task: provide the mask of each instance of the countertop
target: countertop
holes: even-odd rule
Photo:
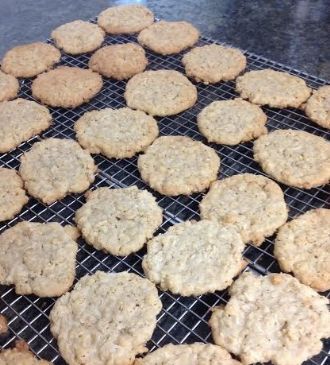
[[[325,79],[330,80],[330,46],[329,42],[330,26],[330,9],[328,0],[275,0],[271,1],[257,0],[188,0],[184,1],[176,0],[142,0],[136,2],[145,4],[152,9],[157,17],[169,20],[185,20],[190,21],[198,27],[202,34],[243,49],[248,50],[276,61]],[[0,18],[0,58],[6,50],[16,45],[48,38],[52,29],[63,23],[77,19],[88,19],[95,16],[102,10],[112,5],[134,2],[135,1],[75,0],[0,0],[1,7]]]

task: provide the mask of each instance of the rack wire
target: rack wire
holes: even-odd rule
[[[35,354],[57,365],[65,364],[58,351],[56,342],[50,333],[48,315],[54,303],[54,298],[40,298],[32,295],[26,296],[16,295],[13,287],[0,286],[0,313],[6,316],[9,321],[9,333],[4,337],[0,337],[0,348],[10,347],[16,339],[20,338],[25,340]],[[164,307],[158,317],[157,326],[148,347],[151,350],[169,343],[212,342],[208,321],[211,307],[226,303],[229,297],[227,290],[193,298],[173,295],[168,292],[158,292]],[[20,156],[30,148],[38,140],[49,137],[68,138],[75,138],[73,127],[75,121],[87,111],[109,107],[116,108],[125,106],[123,95],[126,82],[105,79],[102,91],[91,102],[74,109],[50,108],[54,121],[50,129],[22,144],[13,151],[0,156],[0,165],[18,169]],[[157,118],[161,135],[186,135],[208,144],[196,127],[196,116],[202,108],[215,100],[236,98],[234,81],[212,85],[196,84],[198,91],[198,102],[190,109],[177,115],[169,117]],[[96,250],[80,239],[76,270],[76,280],[86,274],[101,270],[108,272],[118,272],[126,270],[142,275],[141,261],[146,249],[122,258],[113,256]],[[83,194],[74,194],[47,206],[36,200],[31,198],[21,213],[11,221],[0,224],[0,232],[22,220],[45,222],[55,221],[64,224],[72,224],[75,211],[84,203]],[[118,160],[108,159],[100,155],[94,155],[99,171],[92,189],[102,186],[113,188],[136,185],[140,188],[151,190],[141,179],[137,169],[137,157]],[[220,178],[243,172],[263,174],[252,155],[252,143],[248,142],[233,147],[210,144],[221,157]],[[199,219],[198,204],[204,194],[194,194],[190,196],[166,197],[152,191],[158,203],[164,210],[164,221],[157,233],[166,231],[169,226],[190,219]],[[273,109],[264,107],[268,120],[267,126],[269,130],[293,128],[306,131],[329,139],[330,133],[310,121],[301,110],[293,109]],[[329,186],[303,190],[281,185],[288,205],[290,219],[310,209],[327,206],[330,192]],[[273,255],[273,245],[274,237],[270,237],[259,247],[247,246],[244,255],[249,263],[249,269],[261,274],[281,271]],[[325,84],[326,81],[254,54],[248,51],[244,51],[248,61],[247,70],[269,68],[285,71],[303,78],[313,89]],[[147,51],[147,55],[149,62],[148,69],[173,69],[184,72],[181,62],[182,54],[167,56],[163,56]],[[63,54],[61,64],[86,68],[91,54],[86,54],[76,57]],[[323,351],[305,364],[324,365],[330,361],[330,341],[324,341]],[[136,36],[106,36],[104,45],[132,42],[136,42]],[[33,100],[31,93],[31,80],[23,80],[21,84],[20,97]],[[198,45],[215,43],[224,44],[202,36]],[[328,298],[330,293],[324,293]]]

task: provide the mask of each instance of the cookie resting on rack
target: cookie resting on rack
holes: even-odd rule
[[[19,90],[19,83],[17,79],[14,76],[6,74],[0,70],[0,102],[10,100],[16,98]]]
[[[314,122],[324,128],[330,129],[330,85],[320,87],[318,90],[314,90],[312,95],[307,101],[305,107],[305,112],[307,116],[311,118]]]
[[[28,350],[22,350],[15,348],[11,348],[7,349],[2,349],[0,352],[0,365],[51,365],[53,364],[43,359],[39,359],[33,355],[33,353]]]

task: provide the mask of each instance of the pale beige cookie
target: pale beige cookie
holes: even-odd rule
[[[197,100],[197,89],[185,76],[178,72],[173,70],[159,70],[157,71],[146,71],[132,77],[127,83],[124,95],[127,105],[132,108],[141,110],[156,116],[164,116],[177,114],[193,106]]]
[[[280,182],[290,186],[307,189],[328,183],[330,179],[330,142],[320,137],[304,131],[290,130],[276,130],[264,136],[259,137],[254,143],[254,158],[261,166],[264,171]]]
[[[228,100],[214,101],[202,110],[197,116],[197,120],[199,131],[207,138],[208,142],[214,142],[219,144],[234,145],[254,139],[268,132],[265,126],[267,119],[266,115],[259,106],[252,104],[244,100],[237,98],[238,99]]]
[[[106,77],[113,78],[117,80],[121,80],[128,79],[135,75],[144,71],[148,63],[144,49],[136,43],[127,43],[123,44],[117,44],[103,47],[94,53],[90,59],[88,67]]]
[[[86,112],[75,124],[74,128],[77,136],[78,142],[91,153],[100,153],[109,158],[117,158],[117,159],[133,157],[137,153],[143,151],[148,146],[157,138],[159,132],[157,123],[155,119],[141,111],[133,110],[126,108],[114,109],[106,108],[96,111]]]
[[[53,364],[45,360],[40,360],[33,355],[30,351],[26,350],[22,350],[15,348],[11,348],[13,349],[4,349],[0,351],[0,365],[51,365]]]
[[[198,141],[194,141],[188,137],[182,136],[163,136],[156,139],[154,143],[146,149],[145,153],[139,156],[138,161],[138,168],[143,180],[155,190],[164,195],[173,196],[182,194],[187,195],[207,189],[212,182],[216,180],[218,171],[220,166],[220,159],[216,152],[211,148]]]
[[[58,63],[61,57],[60,51],[53,46],[42,42],[37,42],[35,43],[21,45],[13,48],[8,51],[3,58],[1,68],[4,72],[20,78],[28,78],[33,77],[52,68],[54,64]]]
[[[101,12],[98,17],[98,23],[107,33],[114,34],[129,34],[138,32],[145,28],[154,22],[154,16],[152,12],[146,7],[142,5],[138,4],[126,4],[128,5],[123,5],[111,7]]]
[[[5,153],[15,148],[23,142],[40,133],[50,127],[52,120],[52,116],[47,108],[33,101],[19,98],[14,100],[0,103],[0,153]]]
[[[242,274],[229,290],[231,297],[226,306],[214,309],[209,323],[211,327],[214,341],[217,345],[223,346],[226,350],[238,356],[244,365],[270,362],[275,365],[299,365],[304,361],[319,353],[323,347],[320,339],[330,337],[330,314],[327,307],[328,299],[319,295],[312,289],[302,284],[298,280],[287,274],[273,274],[257,277],[251,273],[247,272]]]
[[[275,182],[261,175],[257,175],[246,173],[231,176],[213,183],[209,191],[204,197],[200,204],[201,218],[214,220],[222,224],[229,224],[234,226],[241,235],[244,243],[250,242],[258,246],[261,245],[265,238],[272,235],[276,230],[287,221],[288,213],[282,190]]]
[[[0,222],[11,219],[22,210],[23,206],[28,202],[28,198],[23,187],[23,182],[16,170],[0,167]]]
[[[77,142],[73,140],[67,139],[51,138],[35,143],[29,151],[22,155],[19,171],[25,186],[30,195],[39,199],[47,205],[65,196],[70,193],[79,193],[85,191],[95,179],[96,167],[93,159],[87,151],[83,150]]]
[[[155,231],[162,224],[162,209],[158,206],[154,197],[147,190],[140,190],[135,186],[126,188],[110,189],[106,187],[99,188],[93,191],[87,193],[86,202],[81,208],[77,210],[75,217],[75,221],[83,236],[86,241],[97,249],[106,251],[114,255],[125,256],[137,251],[141,249],[148,239],[152,238]]]
[[[128,272],[114,273],[106,273],[99,271],[93,275],[84,277],[78,281],[73,290],[57,300],[50,314],[51,332],[57,340],[61,355],[69,365],[91,364],[96,365],[131,365],[134,361],[136,355],[147,351],[145,344],[152,336],[156,323],[156,315],[160,312],[162,305],[155,286],[148,280]]]
[[[168,21],[159,21],[142,30],[138,36],[138,41],[141,45],[146,47],[159,54],[166,55],[178,53],[185,49],[194,45],[199,40],[199,31],[191,24],[185,21],[170,22]]]
[[[233,80],[246,68],[246,58],[242,52],[238,49],[214,44],[194,48],[183,56],[182,61],[185,68],[185,71],[188,76],[193,78],[198,82],[202,82],[206,84],[212,83],[211,84],[223,81]]]
[[[25,221],[16,224],[15,226],[4,231],[0,236],[0,284],[5,285],[10,285],[14,284],[16,293],[23,295],[34,294],[41,297],[48,297],[59,296],[65,293],[72,285],[75,277],[76,255],[78,248],[77,244],[60,224],[54,222],[50,223],[38,223]]]
[[[286,272],[292,272],[303,284],[308,285],[319,291],[325,291],[330,289],[330,209],[320,209],[311,210],[286,224],[279,230],[275,243],[274,254],[278,261],[282,270]]]
[[[285,72],[275,71],[271,69],[260,70],[247,72],[243,75],[238,77],[236,81],[236,90],[243,99],[248,99],[250,102],[261,105],[268,105],[275,108],[281,108],[292,107],[297,108],[309,98],[311,91],[304,80],[296,76],[291,75]]]
[[[224,226],[212,221],[203,220],[198,222],[188,221],[171,226],[166,233],[160,234],[149,241],[147,245],[147,253],[144,257],[142,264],[145,274],[154,284],[159,284],[162,290],[185,296],[195,296],[213,292],[227,288],[232,283],[233,279],[245,266],[242,255],[245,246],[240,236],[233,228]]]
[[[14,76],[5,74],[5,73],[0,70],[0,102],[13,99],[16,98],[19,90],[19,85],[18,81]]]
[[[322,127],[330,129],[330,85],[320,87],[318,90],[314,90],[312,96],[308,99],[305,107],[305,111],[306,115],[310,118],[316,123]]]
[[[102,77],[98,74],[90,70],[76,67],[62,66],[50,71],[49,71],[37,76],[37,77],[32,84],[32,95],[43,103],[54,107],[73,108],[87,102],[95,96],[101,89],[103,85]]]
[[[97,25],[87,21],[77,20],[61,25],[52,31],[51,36],[54,40],[55,43],[58,48],[63,49],[66,53],[74,55],[91,52],[99,48],[104,40],[105,32]]]
[[[142,359],[136,359],[133,365],[241,365],[238,361],[234,360],[228,352],[220,347],[212,344],[197,343],[179,345],[168,344],[161,348],[160,348],[153,352],[148,354]]]

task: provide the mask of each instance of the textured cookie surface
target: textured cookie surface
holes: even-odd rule
[[[275,243],[274,254],[278,261],[282,270],[286,272],[292,272],[302,283],[310,286],[319,291],[325,291],[330,289],[330,209],[321,209],[311,210],[286,224],[279,230]]]
[[[198,114],[197,119],[198,127],[201,133],[206,137],[209,142],[214,142],[219,144],[234,145],[251,140],[267,133],[267,129],[265,126],[267,119],[266,115],[261,108],[244,100],[238,98],[233,100],[227,100],[215,101],[206,107]]]
[[[33,96],[42,102],[53,107],[74,108],[92,99],[101,89],[103,84],[102,77],[98,74],[90,70],[83,69],[76,67],[61,66],[55,69],[37,76],[37,77],[32,84],[32,92]]]
[[[256,245],[260,245],[264,241],[265,237],[271,236],[278,228],[286,222],[288,214],[283,192],[277,184],[264,176],[245,173],[231,176],[213,183],[209,191],[200,203],[201,218],[215,220],[222,224],[230,224],[234,226],[241,235],[244,242],[251,242]]]
[[[53,46],[42,42],[33,43],[19,46],[13,48],[6,53],[2,61],[1,70],[16,77],[26,78],[33,77],[53,67],[54,64],[58,63],[61,57],[60,51]]]
[[[97,25],[86,21],[76,20],[69,23],[64,24],[58,27],[52,31],[51,36],[54,40],[57,47],[64,50],[66,53],[74,55],[93,51],[101,46],[105,36],[105,32]]]
[[[137,251],[143,247],[147,240],[151,238],[156,230],[162,222],[162,210],[157,204],[154,197],[147,190],[140,190],[136,186],[119,189],[99,188],[87,194],[87,201],[76,213],[75,220],[85,239],[88,243],[98,249],[107,251],[114,255],[124,256]]]
[[[21,351],[15,348],[13,349],[6,349],[1,351],[0,354],[0,365],[51,365],[53,364],[45,360],[40,360],[33,355],[30,351]]]
[[[308,99],[305,107],[305,111],[308,116],[316,123],[325,128],[330,129],[330,85],[326,85],[321,87],[313,92],[312,96]]]
[[[206,84],[235,79],[246,67],[246,58],[240,50],[234,48],[226,47],[214,44],[194,48],[183,56],[182,62],[185,67],[185,71],[188,76],[193,78],[197,81],[206,83]]]
[[[93,275],[84,277],[78,281],[73,290],[57,300],[50,314],[51,330],[57,341],[62,356],[69,365],[91,364],[96,365],[131,365],[134,361],[136,355],[147,351],[145,344],[151,337],[156,324],[156,316],[160,311],[162,306],[155,286],[148,280],[127,272],[109,274],[98,271]]]
[[[126,108],[114,109],[106,108],[101,110],[88,112],[83,115],[75,124],[75,129],[79,143],[91,153],[100,153],[109,158],[129,158],[142,151],[153,142],[158,135],[158,126],[155,119],[141,111]]]
[[[138,41],[140,44],[149,48],[155,52],[164,55],[178,53],[185,49],[194,45],[198,41],[199,35],[199,31],[190,23],[183,21],[174,22],[160,21],[151,25],[142,31],[138,36]]]
[[[13,227],[6,230],[0,235],[0,283],[4,285],[9,285],[14,284],[16,293],[24,295],[33,294],[43,297],[61,296],[72,286],[75,275],[75,259],[78,247],[76,242],[72,239],[65,229],[59,223],[37,223],[24,221],[17,224]]]
[[[107,46],[100,49],[93,54],[89,62],[89,67],[93,70],[107,77],[119,80],[127,79],[135,75],[135,74],[143,72],[147,65],[148,61],[145,55],[145,52],[143,48],[137,44],[133,43],[127,43],[125,44],[119,44]]]
[[[312,289],[302,284],[298,280],[287,274],[273,274],[257,277],[250,273],[244,273],[235,282],[229,290],[231,297],[226,306],[214,310],[210,320],[213,338],[216,344],[222,346],[230,352],[240,357],[243,364],[264,363],[270,361],[275,365],[299,365],[304,361],[319,353],[322,348],[321,338],[326,338],[330,336],[330,314],[327,307],[328,299],[319,295]]]
[[[109,8],[101,12],[98,17],[98,24],[107,32],[113,34],[126,34],[135,33],[140,31],[154,22],[154,15],[149,9],[142,5],[136,4],[131,4],[127,5],[122,5]]]
[[[19,98],[14,100],[0,103],[0,153],[4,153],[16,148],[20,144],[50,127],[52,119],[51,115],[47,108],[33,101],[32,101]]]
[[[165,195],[173,196],[182,194],[187,195],[205,190],[212,182],[216,180],[218,171],[220,166],[220,159],[214,150],[200,142],[196,141],[184,136],[164,136],[156,139],[154,143],[146,149],[145,154],[139,156],[138,161],[138,166],[142,179],[150,185],[155,190]]]
[[[199,222],[189,221],[177,224],[169,228],[167,232],[159,235],[150,240],[147,245],[147,254],[143,260],[142,266],[147,277],[153,282],[160,285],[163,291],[168,290],[174,293],[186,296],[199,295],[227,288],[232,282],[234,277],[241,271],[244,266],[242,255],[244,244],[240,236],[233,228],[222,226],[216,222],[204,220]]]
[[[185,76],[178,72],[173,70],[159,70],[157,71],[148,71],[135,75],[128,81],[124,95],[127,105],[132,108],[144,111],[151,115],[162,116],[177,114],[193,106],[197,99],[197,89]]]
[[[259,137],[254,143],[254,158],[261,166],[263,170],[277,180],[290,186],[307,189],[328,183],[330,179],[330,143],[321,137],[309,133],[304,131],[290,130],[278,130],[272,132],[267,135]]]
[[[67,139],[50,138],[34,144],[30,150],[21,157],[20,174],[24,182],[25,187],[30,195],[43,201],[44,203],[49,204],[65,196],[70,193],[77,193],[85,191],[94,180],[96,171],[96,167],[92,158],[89,153],[81,148],[77,142]]]
[[[19,175],[17,174],[16,170],[0,167],[0,221],[12,219],[15,215],[19,213],[28,200],[28,198],[23,187],[23,182]]]
[[[276,71],[269,69],[263,69],[265,70],[250,71],[237,78],[236,83],[236,91],[240,94],[243,99],[247,99],[253,103],[263,105],[268,105],[271,107],[280,108],[293,107],[297,108],[309,98],[311,91],[303,79],[284,72]]]
[[[14,76],[5,74],[5,73],[0,70],[0,102],[13,99],[17,96],[19,88],[19,84],[18,81]]]

